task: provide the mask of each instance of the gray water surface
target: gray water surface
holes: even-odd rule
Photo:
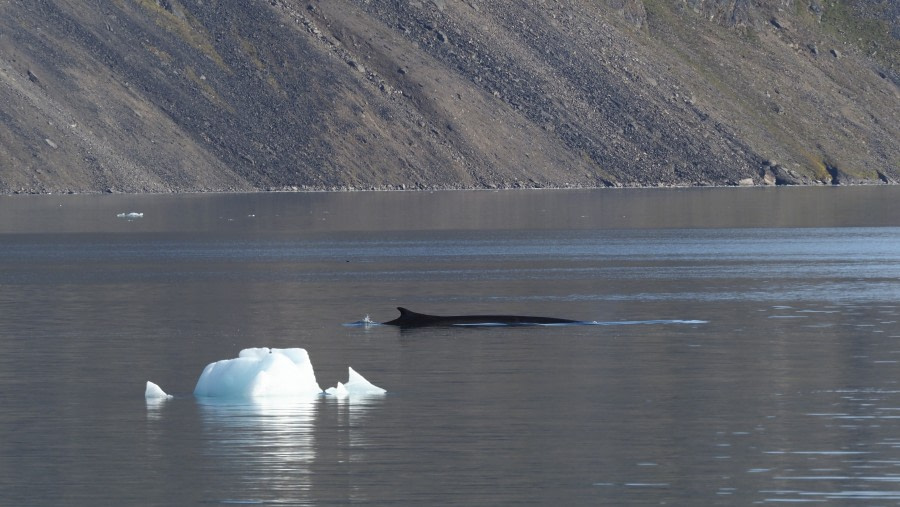
[[[338,504],[735,505],[807,502],[840,505],[900,505],[900,191],[895,187],[818,188],[141,196],[0,197],[0,503],[11,505],[309,505]],[[388,392],[385,397],[345,402],[322,398],[303,403],[209,403],[190,394],[204,365],[256,346],[306,348],[323,389],[347,378],[348,364]],[[595,326],[400,329],[344,326],[367,316],[380,322],[396,318],[396,305],[427,313],[541,315],[600,322]],[[162,404],[146,404],[142,391],[150,379],[176,397]],[[115,216],[132,210],[145,215],[134,220]]]

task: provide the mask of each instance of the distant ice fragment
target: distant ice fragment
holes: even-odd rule
[[[145,398],[149,400],[159,400],[170,399],[174,397],[166,393],[156,384],[148,380],[146,383]]]
[[[131,219],[138,218],[142,218],[144,214],[141,212],[130,212],[126,213],[124,212],[117,214],[118,219],[119,218],[126,218]]]
[[[240,352],[238,358],[216,361],[206,366],[197,382],[194,392],[195,396],[241,399],[262,397],[295,396],[311,397],[322,393],[315,376],[307,351],[301,348],[279,349],[262,347],[245,349]]]
[[[360,397],[385,394],[387,390],[374,385],[357,372],[352,367],[348,367],[348,381],[344,384],[339,383],[335,388],[330,388],[325,392],[340,397]]]

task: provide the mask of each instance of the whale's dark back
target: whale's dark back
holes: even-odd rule
[[[402,307],[397,307],[401,315],[397,318],[382,324],[389,325],[403,327],[452,326],[473,326],[508,325],[517,326],[576,323],[580,321],[548,317],[505,315],[472,315],[440,316],[417,313]]]

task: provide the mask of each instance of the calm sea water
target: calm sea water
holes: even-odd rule
[[[253,504],[496,505],[739,505],[793,502],[864,505],[900,505],[900,187],[238,195],[1,197],[0,202],[0,501],[5,505],[181,505]],[[322,388],[346,380],[348,364],[390,392],[384,398],[347,402],[316,398],[305,404],[206,404],[190,394],[204,365],[256,346],[307,348]],[[599,321],[599,326],[401,330],[387,326],[349,327],[367,315],[378,322],[395,318],[397,305],[428,313],[517,313]],[[142,391],[150,379],[177,397],[163,404],[146,404]],[[134,219],[116,217],[131,210],[145,215]]]

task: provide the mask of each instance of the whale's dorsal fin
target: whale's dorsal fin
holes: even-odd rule
[[[411,311],[403,307],[397,307],[397,309],[400,313],[399,317],[393,320],[383,323],[389,325],[398,325],[402,326],[407,325],[416,325],[424,319],[427,320],[430,316]]]
[[[408,319],[413,318],[424,316],[425,315],[415,312],[403,307],[397,307],[397,309],[400,313],[400,316],[398,320]]]

